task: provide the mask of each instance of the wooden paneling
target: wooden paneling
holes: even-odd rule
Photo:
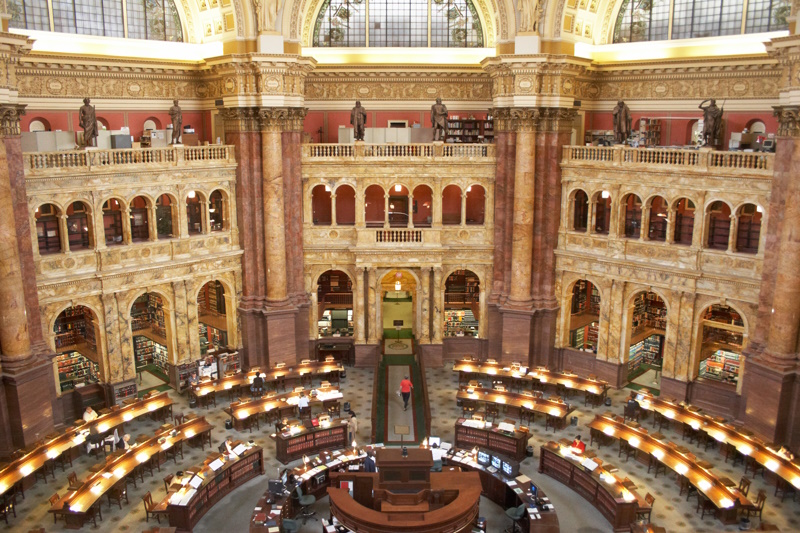
[[[696,380],[689,385],[689,402],[696,406],[701,407],[704,411],[728,418],[733,418],[738,413],[738,409],[740,398],[736,393],[736,385],[724,383],[714,380],[701,378]]]

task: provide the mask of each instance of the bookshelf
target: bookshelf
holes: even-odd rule
[[[56,350],[84,343],[96,354],[96,343],[95,330],[92,313],[89,309],[82,306],[77,306],[68,308],[59,316],[54,325],[55,343]]]
[[[124,400],[136,398],[138,391],[135,381],[131,381],[113,385],[113,392],[115,403],[120,406]]]
[[[82,355],[76,351],[72,351],[58,355],[55,359],[57,366],[60,385],[62,392],[73,389],[77,383],[95,383],[99,381],[99,365]]]
[[[307,429],[293,436],[286,433],[277,433],[276,438],[277,458],[281,463],[285,464],[301,458],[305,455],[313,455],[325,450],[345,448],[349,446],[346,423],[325,428]]]
[[[731,381],[735,382],[738,378],[739,372],[741,355],[737,353],[724,350],[717,350],[708,357],[700,362],[699,373],[700,377],[710,378],[723,381]]]
[[[228,372],[240,372],[240,363],[238,351],[235,352],[219,354],[217,357],[217,368],[221,376]]]
[[[645,118],[641,118],[639,122],[638,142],[639,146],[643,146],[647,147],[658,146],[661,144],[661,129],[662,123],[660,119]]]
[[[641,365],[646,363],[655,366],[661,366],[661,351],[663,343],[663,336],[658,334],[654,334],[630,346],[629,350],[628,371],[630,373],[636,370]]]
[[[485,118],[477,118],[473,116],[467,117],[462,117],[455,115],[448,118],[448,134],[446,140],[449,143],[492,143],[494,139],[493,117],[489,115]]]
[[[154,349],[154,342],[146,337],[142,336],[134,336],[133,338],[135,362],[137,367],[149,364],[153,361]]]
[[[444,333],[445,337],[465,336],[470,337],[477,337],[479,323],[470,309],[463,309],[459,310],[445,310],[445,329]],[[463,336],[458,334],[463,332]]]
[[[500,432],[493,429],[483,429],[463,426],[465,419],[461,418],[455,423],[455,446],[460,448],[471,449],[476,446],[508,456],[518,461],[522,461],[526,456],[526,447],[529,436],[527,432],[517,431],[510,433]]]
[[[153,342],[153,361],[157,366],[163,370],[165,374],[169,375],[169,369],[168,352],[166,347],[158,343]]]

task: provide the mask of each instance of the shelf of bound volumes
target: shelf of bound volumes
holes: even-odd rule
[[[134,349],[134,354],[137,368],[149,364],[154,364],[161,368],[164,372],[168,374],[168,352],[166,347],[144,336],[138,335],[133,337]]]
[[[481,428],[465,425],[466,419],[457,420],[455,427],[455,443],[457,447],[471,449],[477,446],[506,455],[518,461],[523,460],[526,456],[526,446],[529,435],[527,431],[520,431],[506,432],[500,431],[496,428]]]
[[[289,433],[280,433],[276,434],[277,457],[280,462],[285,464],[301,458],[305,455],[317,454],[322,451],[348,447],[347,425],[340,424],[325,428],[314,428],[305,430],[293,435]]]
[[[647,364],[655,366],[661,366],[661,349],[663,341],[663,336],[659,334],[653,334],[641,341],[630,346],[629,350],[628,373],[636,371],[642,364]]]
[[[98,383],[99,365],[76,351],[72,351],[58,355],[55,359],[61,391],[71,390],[78,384]]]

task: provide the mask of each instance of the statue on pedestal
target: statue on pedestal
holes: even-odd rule
[[[539,22],[543,13],[543,9],[539,0],[518,0],[518,4],[520,13],[519,33],[527,32],[538,33],[539,27]]]
[[[350,122],[354,127],[354,139],[357,141],[364,141],[365,127],[367,116],[365,109],[361,105],[361,101],[356,101],[355,107],[352,108],[351,113]]]
[[[94,146],[97,144],[94,141],[98,135],[96,114],[95,107],[90,104],[90,99],[87,97],[83,99],[84,104],[79,111],[79,124],[84,130],[84,146]]]
[[[172,130],[172,139],[171,144],[178,144],[180,139],[182,126],[182,112],[177,99],[175,99],[172,106],[169,111],[169,116],[170,114],[173,129]]]
[[[717,107],[715,99],[704,100],[698,107],[703,111],[703,126],[702,137],[703,145],[716,145],[717,141],[721,136],[721,130],[723,110]],[[709,104],[704,106],[707,101]]]
[[[437,97],[436,102],[431,108],[431,120],[434,131],[434,141],[444,141],[448,133],[447,121],[448,115],[447,107],[443,104],[440,97]]]
[[[615,137],[615,142],[621,144],[627,140],[631,132],[631,117],[629,107],[620,99],[612,112]]]

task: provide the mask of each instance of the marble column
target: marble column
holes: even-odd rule
[[[358,344],[363,344],[366,342],[365,327],[365,316],[367,309],[364,308],[365,298],[365,273],[363,268],[356,267],[355,271],[356,275],[354,282],[355,288],[354,303],[355,331],[355,342]]]
[[[336,209],[336,194],[332,192],[331,197],[331,223],[332,227],[337,225]]]
[[[132,234],[130,207],[125,207],[121,209],[122,226],[123,236],[123,243],[126,245],[130,245],[132,242]]]
[[[168,358],[169,364],[174,365],[180,360],[183,354],[189,353],[189,342],[188,335],[199,335],[199,327],[193,332],[188,329],[188,307],[190,303],[187,296],[187,288],[184,280],[180,280],[172,283],[172,287],[174,296],[174,307],[173,311],[174,319],[171,320],[165,303],[164,309],[165,329],[167,338]]]
[[[466,198],[467,192],[465,189],[462,193],[461,204],[461,215],[460,226],[463,227],[466,225]]]
[[[356,187],[354,203],[355,201],[355,227],[360,230],[366,228],[365,217],[365,193],[362,185]]]
[[[201,201],[202,206],[202,210],[201,231],[204,236],[210,234],[211,230],[210,205],[210,201]]]
[[[147,207],[148,227],[148,242],[154,242],[158,240],[157,218],[155,205],[151,205]]]
[[[267,302],[280,305],[287,300],[287,275],[284,200],[283,167],[281,137],[283,124],[287,117],[287,110],[278,108],[268,108],[259,110],[262,123],[261,138],[261,153],[263,188],[263,209],[265,221],[265,241],[264,245],[267,273],[267,283],[266,294]]]
[[[674,243],[675,225],[676,220],[677,216],[677,211],[674,205],[668,209],[667,214],[667,221],[666,236],[665,240],[666,244],[670,244]]]
[[[384,228],[388,228],[389,226],[389,193],[387,192],[384,196]]]
[[[15,137],[19,144],[19,116],[23,111],[24,107],[1,105],[0,110],[2,142],[0,145],[0,250],[4,250],[0,257],[0,345],[2,368],[5,369],[10,363],[19,362],[31,356],[31,340],[29,334],[25,297],[24,278],[35,285],[35,275],[33,270],[23,275],[13,201],[12,174],[16,169],[22,170],[22,154],[8,153],[8,137]],[[6,117],[14,122],[10,126],[6,122]]]
[[[441,266],[436,266],[433,270],[433,299],[432,319],[433,325],[433,337],[431,342],[434,344],[442,344],[443,340],[442,333],[444,317],[443,298],[443,270]]]
[[[377,316],[377,272],[376,268],[372,267],[367,269],[368,310],[364,311],[370,313],[369,320],[369,331],[368,344],[376,344],[378,341],[378,327],[376,322]]]
[[[512,278],[509,299],[516,305],[529,306],[531,301],[531,283],[533,240],[533,221],[535,165],[535,131],[539,116],[539,109],[511,109],[512,117],[516,122],[517,127],[516,148],[516,162],[514,182],[513,224],[512,267]]]
[[[375,283],[375,296],[376,300],[375,311],[375,320],[376,342],[382,342],[384,335],[383,318],[382,314],[383,310],[383,299],[381,278],[376,270]]]
[[[739,221],[738,216],[735,212],[730,215],[730,224],[728,244],[727,251],[729,253],[736,253],[736,245],[738,229],[738,223]]]
[[[198,286],[191,282],[187,281],[185,283],[187,294],[187,307],[186,322],[188,341],[188,348],[185,352],[179,351],[176,355],[175,359],[177,364],[181,364],[198,360],[200,356],[199,323],[199,312],[197,302]],[[226,313],[228,332],[228,343],[238,348],[238,336],[236,332],[237,319],[236,321],[235,300],[233,304],[228,300],[234,300],[235,296],[226,294]]]
[[[508,134],[505,130],[508,122],[500,117],[501,109],[493,109],[492,113],[495,118],[495,141],[496,159],[495,182],[494,193],[495,197],[494,214],[495,223],[493,229],[494,244],[493,257],[493,265],[491,285],[491,298],[494,303],[498,302],[504,290],[503,283],[504,277],[505,245],[505,220],[508,211],[505,194],[506,190],[506,162],[507,158],[506,147],[506,138]]]
[[[641,216],[640,234],[639,241],[649,241],[649,231],[651,212],[652,211],[650,206],[643,206]]]
[[[58,218],[60,247],[62,253],[66,253],[70,252],[68,235],[67,214],[61,214]]]
[[[310,296],[309,329],[308,333],[309,335],[309,339],[314,340],[318,338],[319,332],[317,323],[318,321],[318,295],[317,291],[311,291]],[[354,309],[354,315],[356,312],[355,307]]]
[[[431,300],[430,288],[431,276],[430,267],[422,267],[420,270],[421,296],[421,321],[420,344],[428,344],[431,342],[430,335],[430,322]]]

